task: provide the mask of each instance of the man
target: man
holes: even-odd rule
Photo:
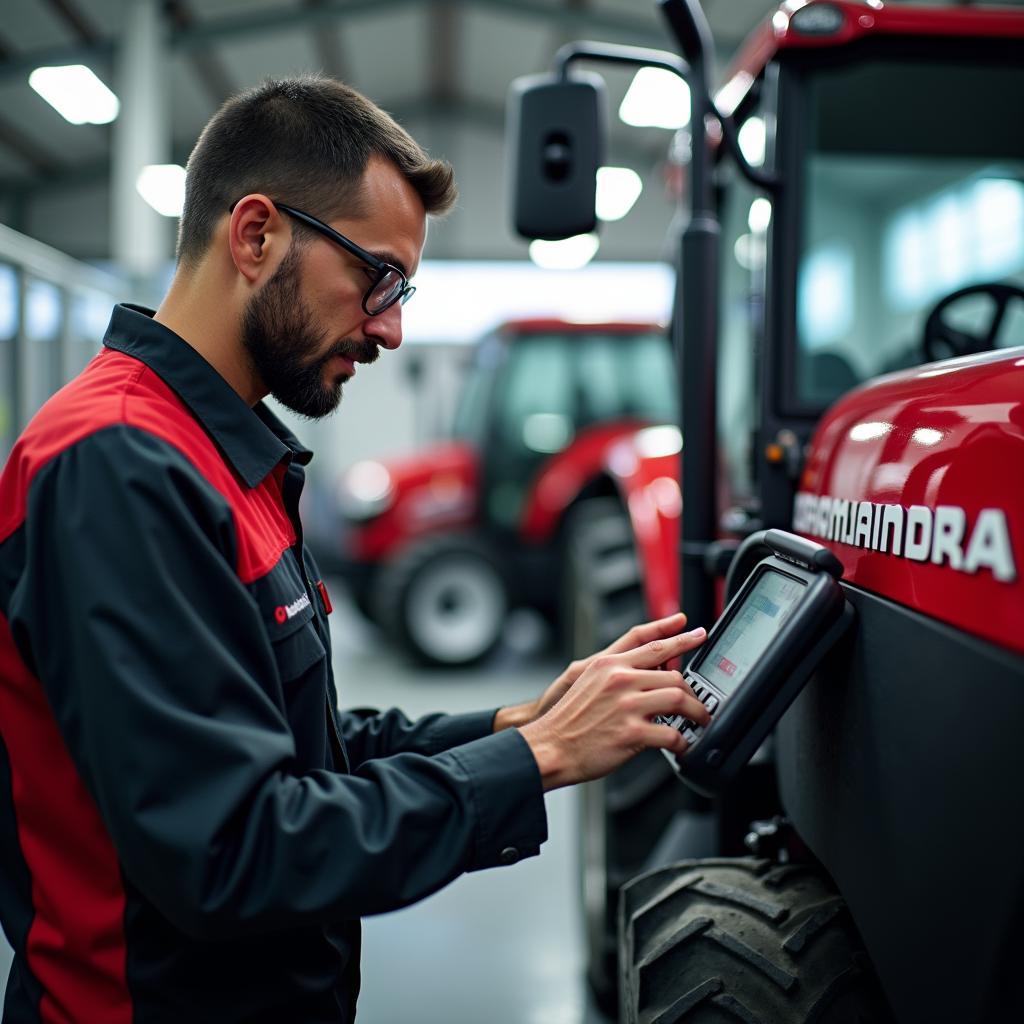
[[[636,628],[602,655],[572,664],[535,703],[476,714],[407,721],[400,713],[340,713],[331,670],[327,595],[303,542],[297,507],[309,452],[261,403],[268,392],[308,418],[330,413],[358,366],[401,344],[401,311],[424,244],[427,216],[450,208],[456,194],[449,165],[430,159],[400,127],[360,95],[334,81],[312,78],[268,83],[227,103],[205,129],[190,159],[176,276],[157,313],[117,306],[99,356],[41,410],[19,441],[0,480],[0,843],[2,924],[16,952],[3,1020],[109,1024],[179,1021],[351,1022],[358,990],[359,918],[424,898],[460,874],[534,855],[546,837],[543,791],[605,774],[645,747],[684,748],[678,732],[650,721],[655,714],[682,712],[706,722],[705,710],[666,663],[700,643],[702,631],[681,635],[683,615]]]

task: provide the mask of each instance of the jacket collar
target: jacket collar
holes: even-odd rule
[[[103,342],[106,347],[125,353],[145,363],[181,398],[218,445],[227,459],[249,487],[255,487],[284,459],[306,465],[313,455],[262,401],[252,408],[197,351],[174,332],[153,319],[153,311],[137,305],[118,304],[114,308]]]

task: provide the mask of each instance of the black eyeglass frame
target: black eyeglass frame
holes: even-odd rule
[[[378,316],[398,302],[404,305],[416,290],[416,286],[410,284],[406,275],[400,268],[381,260],[325,223],[307,213],[282,203],[273,201],[276,208],[328,238],[365,263],[377,272],[377,276],[363,296],[362,305],[363,311],[370,316]],[[388,273],[397,274],[401,280],[402,286],[389,301],[378,309],[371,309],[368,303],[373,293],[381,284]]]

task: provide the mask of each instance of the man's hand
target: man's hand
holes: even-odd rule
[[[669,638],[680,633],[687,622],[686,614],[680,612],[664,618],[634,626],[606,648],[582,659],[572,661],[536,701],[500,708],[495,717],[494,726],[495,733],[504,728],[522,726],[539,718],[552,708],[576,682],[587,668],[598,658],[610,654],[616,654],[635,649],[653,640]]]
[[[578,683],[569,687],[546,714],[520,728],[536,759],[546,790],[604,776],[647,747],[667,749],[679,754],[686,750],[686,742],[676,729],[652,722],[653,716],[682,714],[705,726],[711,719],[704,705],[695,697],[680,672],[661,668],[701,644],[707,633],[702,628],[667,638],[656,638],[634,649],[613,653],[606,651],[589,659],[579,675]]]

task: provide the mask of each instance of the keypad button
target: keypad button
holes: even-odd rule
[[[715,709],[719,706],[719,699],[713,695],[708,694],[704,701],[705,706],[710,713],[714,713]]]

